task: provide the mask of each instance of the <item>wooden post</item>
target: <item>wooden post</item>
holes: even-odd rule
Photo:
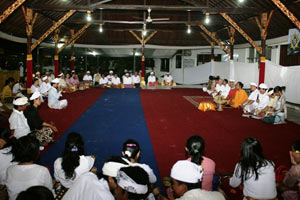
[[[293,23],[294,23],[297,28],[300,29],[300,24],[299,20],[295,17],[293,13],[289,11],[283,3],[282,4],[280,0],[272,0],[273,3],[288,17],[292,22]]]
[[[230,52],[231,52],[230,56],[230,60],[233,60],[234,58],[234,51],[235,35],[235,30],[231,25],[229,29],[228,27],[228,33],[230,37]]]
[[[59,35],[60,29],[56,29],[54,35],[55,47],[54,62],[54,73],[55,77],[58,77],[59,66],[59,62],[58,49]]]
[[[74,50],[74,43],[72,43],[71,46],[71,59],[70,63],[71,67],[70,65],[71,73],[74,69],[74,53],[75,55]],[[71,36],[71,38],[74,37],[74,29],[72,29],[70,30]]]
[[[33,26],[37,18],[37,12],[34,16],[33,14],[33,10],[29,8],[26,8],[22,7],[22,11],[24,16],[26,25],[27,43],[27,57],[26,61],[27,71],[27,88],[30,88],[32,84],[33,75],[32,62],[32,50],[31,52],[32,38]]]
[[[27,0],[18,0],[16,1],[9,7],[4,11],[2,15],[0,15],[0,24],[9,16]]]

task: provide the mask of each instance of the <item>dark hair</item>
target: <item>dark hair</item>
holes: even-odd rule
[[[128,167],[124,167],[119,170],[122,171],[127,174],[130,178],[138,184],[144,185],[148,185],[148,189],[147,193],[143,194],[137,194],[129,192],[128,193],[128,199],[133,200],[147,199],[149,193],[149,184],[150,186],[149,180],[149,176],[145,170],[140,167],[136,166],[132,166]],[[122,189],[122,192],[125,193],[125,191],[126,190]]]
[[[21,162],[19,163],[26,162],[33,162],[37,160],[39,156],[39,141],[34,137],[27,135],[28,136],[24,136],[18,139],[18,142],[14,145],[12,147],[12,153],[14,158],[13,158],[12,162]]]
[[[34,85],[35,81],[38,81],[40,79],[34,78],[32,81]]]
[[[269,92],[273,90],[273,88],[270,88],[266,91]]]
[[[76,177],[76,173],[75,175],[74,171],[79,164],[81,154],[82,155],[84,155],[84,142],[82,137],[79,133],[73,132],[71,132],[67,137],[63,154],[62,161],[62,168],[64,171],[65,175],[67,179],[75,178]]]
[[[261,145],[257,139],[252,137],[248,137],[243,140],[241,147],[241,157],[239,163],[239,165],[236,171],[236,175],[240,177],[242,181],[246,180],[250,178],[254,175],[255,175],[255,180],[257,180],[259,175],[258,171],[261,167],[265,167],[269,164],[274,164],[272,162],[266,159],[263,155],[263,151]],[[239,170],[241,170],[241,173],[239,173]]]
[[[280,86],[276,86],[274,89],[274,93],[281,92],[282,92],[282,88]]]
[[[241,82],[237,82],[237,84],[241,87],[239,88],[243,88],[244,84]]]
[[[15,144],[16,144],[17,140],[11,133],[9,129],[5,128],[2,128],[1,126],[0,131],[0,139],[4,140],[6,143],[3,148],[6,148],[11,146]]]
[[[185,146],[187,149],[188,157],[191,157],[192,160],[191,161],[196,164],[199,165],[201,165],[203,158],[203,154],[205,147],[205,143],[204,139],[200,136],[198,135],[194,135],[189,138],[188,139]]]
[[[222,80],[227,83],[228,83],[228,80],[226,79]]]
[[[187,183],[182,181],[176,180],[177,181],[179,185],[184,184],[187,186],[188,191],[194,189],[199,189],[200,188],[201,190],[202,186],[202,182],[200,181],[197,183]]]
[[[127,141],[123,143],[123,149],[122,149],[124,153],[124,158],[125,158],[130,161],[130,159],[134,159],[137,155],[139,151],[140,153],[140,147],[138,142],[132,139],[131,139],[127,140]]]
[[[300,140],[298,140],[294,141],[294,143],[292,145],[293,150],[298,151],[296,150],[300,151]]]
[[[209,77],[209,80],[213,80],[214,78],[211,74]]]
[[[5,86],[9,84],[10,83],[14,83],[14,78],[10,77],[5,81]]]
[[[54,200],[54,196],[53,194],[47,187],[43,186],[33,186],[27,189],[27,190],[20,193],[19,194],[16,200]]]

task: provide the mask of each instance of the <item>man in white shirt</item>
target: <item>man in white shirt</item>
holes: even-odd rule
[[[35,74],[35,78],[39,79],[39,84],[41,87],[42,81],[41,74],[38,70]]]
[[[158,81],[157,83],[156,78],[154,72],[152,72],[151,72],[149,77],[148,75],[148,81],[147,82],[148,86],[153,87],[157,86],[158,85]]]
[[[101,75],[98,70],[97,73],[94,74],[93,79],[93,85],[96,86],[100,84]]]
[[[24,76],[24,71],[23,62],[19,62],[20,78],[23,78]]]
[[[254,106],[254,102],[257,100],[259,93],[259,92],[257,88],[257,84],[253,82],[251,83],[250,84],[250,88],[251,92],[249,96],[247,101],[241,105],[241,108],[243,108],[243,112],[246,113],[250,113],[254,108],[255,110]]]
[[[68,103],[66,99],[62,100],[59,100],[59,99],[62,95],[60,91],[59,92],[57,91],[59,80],[57,77],[56,79],[52,80],[51,83],[51,87],[48,93],[48,104],[49,108],[54,109],[62,109],[67,107]]]
[[[128,71],[123,78],[123,82],[124,88],[133,88],[132,82],[132,78],[130,77]]]
[[[9,119],[10,128],[13,134],[17,139],[24,136],[28,135],[30,133],[30,129],[26,119],[23,113],[23,112],[26,108],[28,103],[28,98],[26,97],[16,97],[13,102],[14,108],[12,113]]]
[[[222,104],[226,103],[227,101],[227,97],[231,88],[230,87],[228,84],[228,80],[226,79],[224,79],[221,86],[218,86],[217,90],[219,90],[219,91],[215,97],[214,96],[214,101],[218,104],[217,106],[217,110],[219,111],[223,111]],[[221,82],[220,80],[219,82]]]
[[[83,83],[84,81],[85,88],[89,88],[89,86],[93,81],[93,79],[90,73],[90,71],[87,71],[83,78]]]
[[[61,91],[65,91],[67,87],[66,81],[65,80],[64,75],[65,74],[61,73],[58,75],[59,79],[58,89]]]
[[[24,79],[21,79],[16,83],[15,84],[13,87],[12,92],[14,96],[18,94],[18,93],[22,93],[22,91],[26,90],[24,84],[25,84]]]
[[[99,83],[101,88],[105,88],[108,87],[108,81],[104,74],[102,74],[100,79],[100,83]]]
[[[112,88],[121,88],[121,82],[119,76],[118,78],[118,74],[114,74],[114,77],[112,79]]]
[[[132,81],[135,87],[138,88],[140,87],[140,83],[141,81],[140,77],[137,72],[134,72],[134,75],[132,77]]]
[[[110,70],[108,75],[106,77],[108,81],[108,85],[112,85],[112,81],[113,77],[114,77],[113,72],[114,71]]]
[[[162,84],[162,86],[174,86],[174,82],[172,77],[169,72],[167,72],[163,79]]]
[[[44,97],[48,96],[48,92],[51,87],[50,82],[49,84],[49,80],[47,76],[44,76],[42,79],[43,81],[41,85],[40,86],[40,91],[43,97],[44,95]]]

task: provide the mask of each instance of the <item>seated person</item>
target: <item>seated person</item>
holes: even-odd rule
[[[33,186],[24,191],[20,192],[17,198],[17,200],[27,200],[31,199],[48,200],[55,200],[53,193],[50,189],[44,186]]]
[[[118,78],[118,74],[115,73],[114,76],[111,81],[112,83],[112,88],[121,88],[121,82],[119,76]]]
[[[88,87],[92,84],[93,80],[92,75],[91,77],[90,71],[87,71],[83,78],[83,80],[85,88],[90,88]]]
[[[220,78],[221,77],[218,76],[214,77],[214,78],[212,82],[211,89],[206,91],[208,92],[207,93],[211,95],[212,93],[216,92],[217,83],[218,85],[219,83]]]
[[[43,186],[47,187],[52,192],[53,185],[51,176],[48,169],[45,167],[40,165],[34,164],[39,158],[39,142],[35,137],[29,136],[24,136],[20,138],[18,143],[12,147],[12,153],[14,158],[13,161],[19,163],[8,167],[7,172],[6,184],[9,197],[10,200],[15,200],[21,191],[26,190],[32,186]]]
[[[48,123],[42,120],[38,112],[38,108],[41,104],[41,95],[39,92],[35,92],[31,95],[30,100],[30,105],[24,112],[24,114],[27,119],[28,124],[30,128],[31,132],[33,132],[38,140],[40,141],[40,144],[46,145],[49,143],[55,141],[53,140],[54,136],[54,132],[58,131],[56,127],[51,123]]]
[[[259,94],[259,92],[257,88],[257,84],[252,82],[251,84],[250,82],[250,88],[251,92],[249,96],[247,101],[241,105],[241,109],[242,108],[244,113],[250,113],[254,108],[254,104],[257,99],[257,98]]]
[[[133,88],[132,78],[130,76],[128,72],[127,72],[123,78],[123,82],[124,88]]]
[[[62,109],[67,107],[68,103],[66,99],[60,100],[59,99],[62,95],[60,90],[59,93],[57,89],[58,87],[59,79],[57,78],[51,81],[51,87],[48,94],[48,104],[49,108],[54,109]]]
[[[245,102],[247,101],[248,97],[247,93],[243,89],[243,83],[239,82],[238,81],[235,85],[235,89],[236,89],[235,95],[232,99],[228,99],[227,104],[234,108],[237,108]]]
[[[70,79],[69,80],[70,87],[73,92],[77,90],[79,86],[80,83],[79,82],[78,77],[76,73],[72,73],[72,75]]]
[[[61,73],[57,76],[59,77],[59,82],[58,87],[59,91],[67,91],[67,86],[65,78],[63,73]]]
[[[229,84],[228,84],[230,88],[230,90],[227,96],[227,100],[233,99],[237,90],[235,88],[235,80],[231,79],[229,80]]]
[[[1,98],[2,102],[6,103],[5,102],[11,103],[13,101],[13,97],[14,97],[12,92],[12,88],[14,83],[14,79],[11,77],[7,79],[5,83],[5,85],[3,89],[1,94]]]
[[[213,76],[209,76],[209,79],[205,87],[202,88],[203,91],[206,92],[210,90],[211,90],[213,82],[214,77]]]
[[[13,102],[14,108],[12,113],[9,119],[10,128],[12,132],[12,135],[18,139],[20,137],[28,135],[30,132],[30,128],[28,125],[28,123],[26,117],[25,117],[23,112],[26,108],[28,103],[28,98],[26,97],[16,97]]]
[[[101,74],[100,74],[98,70],[97,73],[94,74],[93,78],[93,82],[94,86],[98,86],[100,83]]]
[[[167,72],[163,79],[162,84],[162,86],[174,86],[175,82],[173,81],[173,77],[171,76],[169,72]]]
[[[6,105],[1,102],[1,98],[0,100],[0,115],[1,119],[0,117],[0,122],[3,120],[5,120],[7,123],[7,119],[8,121],[10,114],[11,116],[12,110],[7,107]]]
[[[132,81],[135,87],[138,88],[140,87],[140,83],[141,81],[140,77],[137,72],[134,72],[134,75],[132,77]]]
[[[33,79],[33,83],[30,89],[31,94],[37,91],[40,92],[39,81],[39,79],[35,78]]]
[[[227,97],[230,91],[230,86],[228,84],[228,80],[226,79],[224,79],[221,86],[219,87],[218,88],[219,92],[217,94],[214,98],[214,100],[218,105],[217,104],[218,110],[219,111],[223,111],[222,104],[225,104],[227,101]]]
[[[35,78],[39,79],[39,84],[41,87],[42,81],[41,74],[38,70],[35,74]]]
[[[42,79],[43,82],[42,83],[40,86],[40,93],[41,93],[43,97],[47,97],[48,96],[48,92],[51,87],[51,83],[50,85],[49,80],[47,76],[44,76]]]
[[[104,74],[102,74],[100,80],[100,87],[103,88],[107,88],[108,86],[108,81]]]
[[[20,93],[22,94],[25,90],[26,91],[25,83],[24,79],[20,79],[17,83],[15,83],[12,90],[13,96],[15,96]]]
[[[223,84],[223,80],[222,79],[218,79],[220,80],[216,81],[216,85],[214,90],[211,91],[212,98],[213,97],[214,97],[220,94],[221,94],[221,92]]]
[[[158,85],[158,83],[155,76],[154,72],[151,72],[149,77],[148,75],[148,77],[147,86],[152,87],[154,87]]]
[[[108,85],[112,85],[112,81],[113,77],[114,77],[113,72],[114,71],[110,70],[108,75],[106,77],[108,81],[107,85],[108,83]]]

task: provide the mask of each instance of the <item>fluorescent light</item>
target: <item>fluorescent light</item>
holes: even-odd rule
[[[210,23],[209,13],[206,13],[205,23],[208,24]]]
[[[191,32],[191,25],[188,25],[187,33],[190,34]]]
[[[98,55],[98,53],[94,51],[90,52],[89,53],[94,56]]]
[[[60,48],[65,44],[63,43],[58,43],[57,46],[59,48]]]
[[[100,24],[99,31],[101,34],[103,31],[103,27],[102,26],[104,25]]]
[[[245,1],[243,0],[239,0],[239,3],[243,3]]]
[[[91,21],[92,19],[91,15],[91,11],[87,11],[87,18],[86,16],[87,21]]]

